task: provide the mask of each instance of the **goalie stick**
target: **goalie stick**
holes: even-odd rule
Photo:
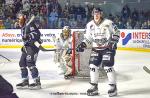
[[[11,60],[4,56],[0,54],[0,56],[7,60],[7,61],[11,62]]]
[[[143,66],[143,70],[150,74],[150,70],[147,66]]]

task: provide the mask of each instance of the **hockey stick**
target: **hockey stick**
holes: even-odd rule
[[[26,26],[28,26],[35,18],[34,14],[27,23]]]
[[[11,62],[11,60],[4,56],[0,54],[0,56],[4,58],[8,61]]]
[[[150,74],[150,69],[148,67],[144,66],[143,65],[143,70]]]
[[[39,48],[40,50],[44,52],[49,51],[56,51],[58,49],[47,49],[40,45]]]
[[[44,52],[49,51],[64,50],[69,49],[67,48],[55,49],[46,49],[40,45],[39,48],[40,50]],[[86,49],[94,49],[92,48],[99,49],[105,49],[110,47],[108,46],[104,46],[106,47],[97,47],[85,48]],[[73,50],[73,48],[70,49]],[[76,49],[77,49],[77,48],[76,47]]]

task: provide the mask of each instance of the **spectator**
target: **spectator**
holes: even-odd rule
[[[15,9],[14,7],[15,11],[14,14],[17,14],[21,9],[22,11],[23,6],[21,0],[16,0],[16,3],[14,0],[14,5]]]
[[[110,13],[108,17],[108,19],[109,19],[113,21],[114,21],[114,16]]]
[[[150,29],[150,20],[149,18],[147,24],[148,22],[148,29]]]
[[[68,1],[67,3],[63,9],[62,8],[58,1],[59,0],[6,0],[0,0],[0,20],[3,20],[4,24],[4,25],[8,25],[6,27],[10,28],[10,23],[12,24],[12,22],[9,22],[7,19],[9,17],[12,19],[10,20],[16,21],[16,17],[17,13],[21,10],[28,11],[30,11],[30,15],[33,14],[38,15],[36,16],[40,17],[38,21],[37,19],[37,22],[40,22],[40,28],[62,28],[65,24],[69,25],[74,28],[78,28],[74,26],[80,26],[78,27],[83,28],[88,21],[92,18],[92,14],[91,14],[94,7],[94,4],[90,6],[87,4],[84,6],[80,6],[82,5],[77,6],[72,4],[72,6]],[[124,28],[130,28],[129,24],[131,25],[132,29],[140,29],[144,27],[145,29],[145,25],[143,23],[146,21],[149,21],[150,17],[150,11],[146,11],[140,10],[142,11],[137,11],[137,9],[133,9],[135,10],[131,11],[128,5],[124,5],[120,13],[122,15],[114,15],[105,13],[109,15],[107,17],[112,20],[117,24],[119,25],[118,27],[123,29]],[[150,28],[150,22],[147,22],[148,28]],[[55,13],[54,14],[53,9],[55,9]],[[126,23],[128,22],[129,19],[130,21],[130,23]],[[14,26],[11,26],[11,28],[14,28]]]
[[[139,17],[139,15],[138,11],[134,8],[134,12],[133,10],[131,17],[133,21],[138,21]]]
[[[141,27],[141,23],[138,21],[137,21],[135,26],[134,29],[140,29]]]
[[[9,16],[4,22],[5,29],[11,29],[11,23],[12,25],[11,19]]]
[[[76,22],[75,18],[71,19],[70,18],[69,23],[71,28],[76,29],[77,27],[77,20]]]
[[[121,13],[122,19],[123,17],[126,21],[130,16],[131,12],[129,7],[127,6],[129,5],[125,5],[122,10]]]
[[[5,27],[3,23],[3,20],[0,20],[0,29],[5,29]]]
[[[58,20],[58,14],[56,10],[54,8],[53,10],[50,14],[48,20],[48,24],[50,28],[56,28],[56,24]]]
[[[41,29],[47,29],[48,28],[47,25],[47,20],[44,16],[41,20]]]
[[[119,21],[117,25],[118,27],[118,29],[125,29],[126,28],[125,24],[121,21]]]
[[[126,24],[126,29],[132,29],[131,24],[128,20]]]
[[[89,5],[86,5],[85,9],[86,21],[87,23],[90,18],[90,14],[91,16]]]
[[[5,0],[0,0],[0,8],[7,3],[6,2]]]
[[[27,12],[30,10],[30,5],[28,1],[24,1],[23,4],[23,10]]]
[[[142,29],[148,29],[148,24],[146,20],[142,25],[141,28]]]
[[[46,14],[47,16],[47,9],[45,5],[42,5],[40,9],[40,15],[44,17]]]
[[[15,30],[16,29],[19,29],[20,28],[18,22],[16,21],[14,25]]]

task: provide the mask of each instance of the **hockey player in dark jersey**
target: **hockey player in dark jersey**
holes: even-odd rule
[[[13,86],[6,80],[0,75],[0,98],[20,98],[16,95],[17,94],[13,92]]]
[[[19,64],[21,71],[22,82],[16,85],[17,88],[20,89],[24,88],[35,89],[40,89],[41,87],[40,79],[38,70],[36,66],[36,60],[38,55],[39,49],[39,45],[40,47],[41,41],[40,36],[41,34],[39,30],[35,24],[33,20],[34,20],[34,16],[31,17],[29,21],[27,21],[27,15],[26,15],[22,13],[18,15],[18,20],[20,28],[21,26],[22,39],[24,43],[23,47],[21,48],[22,54],[20,59]],[[29,70],[34,81],[33,83],[29,84],[29,78],[28,76]]]

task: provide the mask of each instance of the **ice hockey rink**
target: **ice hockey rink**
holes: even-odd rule
[[[13,85],[14,89],[14,91],[19,97],[20,98],[75,98],[79,97],[90,98],[106,98],[108,97],[107,92],[107,78],[103,78],[99,80],[99,91],[100,95],[92,97],[93,96],[87,96],[86,93],[87,89],[90,87],[89,83],[89,79],[76,79],[66,80],[62,77],[64,76],[59,75],[57,71],[57,67],[53,61],[53,56],[54,56],[53,52],[41,52],[40,50],[39,55],[37,61],[37,66],[39,70],[40,78],[41,76],[42,89],[38,90],[30,90],[26,89],[24,90],[20,90],[16,89],[15,85],[19,82],[21,81],[20,73],[20,69],[18,63],[21,54],[20,50],[12,49],[0,49],[0,54],[1,54],[11,59],[11,62],[7,62],[3,63],[3,60],[1,60],[0,65],[0,74]],[[131,51],[117,50],[115,61],[115,68],[117,75],[118,92],[118,96],[113,98],[149,98],[150,96],[150,74],[146,73],[142,68],[144,65],[149,66],[150,66],[150,53],[148,52],[141,52]],[[31,80],[31,75],[30,78]]]

